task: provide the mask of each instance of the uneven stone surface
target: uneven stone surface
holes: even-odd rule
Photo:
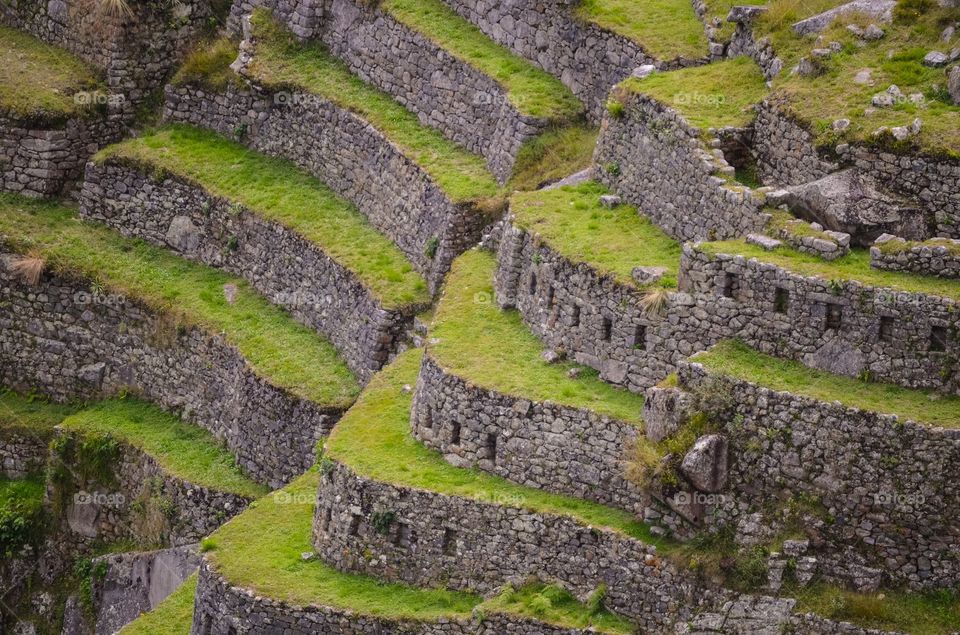
[[[858,173],[853,169],[846,169],[805,184],[787,188],[790,193],[787,202],[793,212],[805,219],[819,224],[830,230],[849,234],[854,245],[864,247],[869,246],[882,233],[891,233],[913,239],[923,236],[927,230],[922,212],[907,200],[887,194],[873,180]]]
[[[314,461],[314,446],[319,435],[326,434],[340,415],[340,410],[301,399],[257,376],[237,350],[220,335],[208,333],[194,327],[176,331],[169,318],[151,311],[133,298],[104,297],[102,301],[86,301],[98,297],[88,281],[47,275],[38,287],[29,286],[10,272],[11,253],[0,253],[0,289],[4,303],[0,316],[0,383],[23,391],[40,390],[56,400],[93,399],[131,390],[188,420],[202,426],[227,443],[242,469],[256,480],[276,487],[305,471]],[[103,363],[102,372],[93,375],[95,384],[81,378],[83,368]]]
[[[355,204],[376,229],[393,241],[426,279],[433,292],[438,289],[453,259],[478,241],[481,231],[490,219],[477,208],[475,202],[454,202],[423,169],[408,158],[380,132],[358,116],[314,94],[290,92],[288,99],[278,100],[275,94],[252,85],[245,90],[230,86],[220,94],[195,86],[169,86],[166,91],[165,116],[168,120],[193,124],[232,137],[239,128],[245,131],[241,141],[256,151],[289,159],[322,181],[337,193]],[[436,252],[430,257],[426,247],[436,240]]]
[[[585,410],[544,402],[537,402],[477,386],[445,369],[427,353],[423,358],[411,415],[412,434],[422,443],[441,452],[449,462],[462,467],[477,467],[515,482],[623,508],[638,513],[642,510],[645,496],[638,486],[625,478],[627,457],[639,434],[637,426]]]
[[[793,24],[793,30],[799,35],[822,32],[839,16],[850,13],[861,13],[883,22],[890,22],[892,18],[892,10],[896,3],[895,0],[855,0]]]
[[[669,235],[679,240],[733,237],[760,230],[765,222],[761,212],[762,199],[747,188],[733,189],[718,175],[715,160],[701,141],[701,131],[690,126],[678,112],[644,95],[630,93],[622,96],[625,101],[622,115],[604,120],[594,157],[596,178],[644,213]]]
[[[244,277],[251,285],[302,322],[326,336],[361,380],[366,381],[402,346],[414,313],[426,307],[415,305],[386,308],[355,273],[330,257],[322,248],[283,225],[208,192],[183,178],[167,177],[159,181],[144,170],[125,166],[122,162],[110,161],[104,164],[88,163],[81,199],[80,216],[107,224],[125,235],[139,237],[159,246],[169,247],[186,258],[208,264]],[[229,248],[232,239],[237,247]]]
[[[504,183],[510,175],[520,146],[546,129],[550,122],[545,119],[523,115],[511,104],[504,88],[493,79],[450,54],[420,34],[411,30],[374,5],[357,0],[303,0],[291,6],[288,0],[237,0],[231,8],[232,23],[239,33],[240,19],[258,6],[274,9],[299,38],[322,40],[333,54],[343,59],[354,73],[389,93],[419,116],[421,121],[442,131],[444,135],[486,158],[491,171]],[[326,16],[327,19],[302,21],[296,16],[303,12],[312,16]]]
[[[893,271],[908,271],[920,274],[945,278],[960,278],[960,240],[952,239],[934,239],[919,243],[909,243],[901,238],[885,234],[878,238],[875,245],[870,248],[871,267]],[[880,247],[883,243],[887,247]]]

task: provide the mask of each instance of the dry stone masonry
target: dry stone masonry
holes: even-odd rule
[[[263,219],[258,213],[211,194],[182,178],[167,176],[155,178],[147,168],[125,165],[123,161],[110,160],[88,164],[81,199],[81,216],[108,224],[125,235],[143,238],[156,245],[167,247],[184,256],[243,276],[252,286],[303,322],[327,336],[360,379],[366,380],[388,360],[401,345],[418,306],[385,307],[355,273],[331,258],[317,245],[279,223]]]
[[[200,86],[167,86],[165,112],[167,120],[202,126],[232,138],[242,131],[239,141],[259,152],[288,159],[312,174],[342,196],[354,203],[376,228],[393,241],[427,280],[432,290],[437,290],[453,259],[468,247],[476,243],[488,219],[472,201],[454,202],[422,168],[405,156],[382,133],[358,116],[314,94],[286,90],[281,100],[276,93],[252,86],[242,89],[231,86],[221,93]],[[435,242],[435,250],[428,249]]]
[[[604,120],[594,157],[597,178],[652,220],[667,233],[678,240],[719,239],[740,236],[762,229],[767,220],[763,212],[763,195],[742,186],[734,186],[719,174],[722,167],[701,141],[701,131],[689,125],[677,111],[647,96],[619,89],[616,97],[622,104],[620,115],[609,115]]]
[[[241,468],[255,480],[278,487],[304,471],[313,463],[316,438],[328,432],[341,413],[339,409],[310,402],[273,385],[255,373],[244,358],[222,335],[208,333],[196,327],[179,327],[172,317],[154,311],[132,298],[99,294],[86,280],[46,275],[37,288],[26,284],[9,270],[15,254],[7,252],[0,254],[0,288],[5,308],[0,316],[0,384],[27,391],[37,389],[57,400],[93,399],[129,390],[210,430],[218,438],[226,442]]]
[[[492,172],[503,183],[510,176],[517,153],[524,142],[541,134],[552,122],[546,119],[522,114],[511,102],[506,90],[492,78],[455,57],[419,33],[412,30],[373,4],[357,0],[302,0],[291,7],[287,0],[236,0],[231,11],[232,23],[239,26],[241,19],[259,5],[273,10],[299,38],[321,40],[335,56],[342,58],[354,73],[392,95],[400,102],[418,115],[422,123],[435,127],[452,140],[485,158]],[[305,25],[298,18],[303,14],[314,16]]]
[[[643,510],[645,497],[640,488],[625,478],[627,457],[639,434],[638,426],[589,411],[545,402],[537,402],[476,386],[445,369],[428,354],[423,357],[411,416],[412,434],[422,443],[441,452],[448,461],[459,467],[477,467],[515,482],[623,508],[638,514]]]
[[[878,238],[874,245],[870,250],[871,266],[878,269],[893,271],[907,271],[925,275],[946,278],[960,278],[960,240],[939,238],[921,242],[912,242],[886,234]]]

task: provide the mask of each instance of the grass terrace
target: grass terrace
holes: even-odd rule
[[[338,196],[322,183],[287,160],[268,157],[209,131],[180,125],[176,125],[105,148],[95,156],[95,161],[115,160],[135,165],[150,174],[172,174],[197,184],[206,191],[248,208],[264,218],[281,224],[317,245],[334,260],[357,275],[367,289],[388,308],[430,303],[430,297],[426,283],[396,246],[371,226],[366,218],[350,203]]]
[[[521,114],[561,122],[571,121],[580,117],[584,107],[570,90],[555,78],[490,39],[476,27],[439,0],[382,0],[380,7],[405,26],[419,33],[456,58],[495,80],[506,90],[508,100]]]
[[[22,395],[10,390],[0,389],[0,435],[4,431],[23,431],[36,434],[43,438],[52,438],[55,426],[60,424],[63,420],[77,410],[77,406],[53,403],[40,396],[32,395]]]
[[[514,172],[507,186],[507,191],[526,191],[535,190],[590,167],[599,131],[599,128],[591,128],[585,125],[575,125],[551,130],[526,142],[520,149],[514,167]]]
[[[637,266],[663,266],[669,271],[657,284],[669,288],[676,288],[676,277],[682,249],[680,244],[666,235],[647,218],[638,214],[635,207],[623,204],[611,210],[600,204],[600,196],[609,193],[602,185],[591,182],[573,186],[515,194],[511,200],[511,210],[519,227],[539,235],[549,247],[575,263],[584,262],[600,274],[610,275],[620,283],[637,286],[630,273]]]
[[[640,2],[633,0],[583,0],[577,9],[577,14],[580,18],[612,31],[637,43],[648,53],[659,60],[671,60],[677,58],[697,59],[708,55],[708,43],[703,26],[694,11],[691,3],[684,0],[647,0]]]
[[[960,281],[912,273],[880,270],[871,267],[869,251],[864,249],[853,249],[846,255],[831,261],[825,261],[815,255],[806,254],[785,246],[768,252],[741,239],[702,243],[698,246],[706,255],[715,256],[719,254],[740,255],[777,266],[799,275],[816,277],[831,282],[853,281],[865,285],[943,297],[960,302]]]
[[[38,546],[43,536],[45,522],[43,506],[45,487],[41,479],[12,480],[0,477],[0,559],[9,559],[17,555],[24,546],[31,544]]]
[[[120,635],[189,635],[192,625],[194,606],[194,597],[198,580],[198,574],[193,574],[154,609],[144,614],[120,630]]]
[[[85,99],[77,93],[97,93],[105,90],[105,86],[92,69],[65,50],[50,45],[32,36],[9,27],[0,25],[0,111],[6,111],[18,118],[41,122],[58,122],[94,110],[95,99]]]
[[[738,341],[723,341],[709,350],[693,356],[690,360],[703,365],[712,373],[750,382],[777,391],[785,391],[827,402],[839,401],[846,406],[868,411],[896,415],[902,419],[945,428],[960,428],[960,397],[926,390],[909,389],[890,384],[869,382],[809,368],[798,362],[775,357],[757,351]]]
[[[65,431],[99,437],[109,436],[140,450],[152,458],[167,472],[177,478],[196,485],[249,498],[259,498],[270,490],[246,478],[237,466],[232,455],[206,430],[198,426],[188,424],[150,404],[131,399],[117,399],[104,402],[83,410],[66,418],[61,425]]]
[[[902,0],[894,11],[894,23],[881,26],[887,34],[881,39],[863,44],[846,27],[851,24],[865,27],[872,22],[866,15],[850,14],[838,18],[823,34],[823,43],[839,42],[842,50],[821,62],[823,73],[815,78],[789,74],[790,69],[817,47],[813,37],[796,36],[791,27],[793,23],[839,4],[839,0],[775,0],[755,27],[758,36],[769,36],[777,52],[785,61],[784,72],[774,80],[774,95],[781,99],[789,111],[810,124],[819,144],[830,145],[844,141],[876,143],[891,150],[921,151],[935,155],[960,157],[960,106],[953,105],[945,89],[946,77],[944,68],[930,68],[920,62],[929,51],[949,52],[960,45],[960,34],[947,42],[939,41],[946,24],[960,22],[960,9],[940,7],[934,0]],[[924,97],[920,104],[904,99],[892,107],[872,108],[872,95],[886,90],[892,84],[897,85],[905,96],[918,93]],[[907,126],[918,116],[923,124],[919,135],[899,144],[890,137],[875,137],[874,132],[881,127]],[[850,118],[851,127],[840,136],[831,129],[832,122],[841,118]],[[868,83],[853,81],[861,71],[870,71]]]
[[[753,106],[763,100],[768,91],[760,67],[751,59],[743,56],[731,59],[698,67],[687,68],[667,73],[656,72],[643,79],[629,78],[618,85],[619,89],[647,95],[679,112],[691,125],[701,128],[743,127],[751,123],[754,117]]]
[[[300,397],[326,406],[346,408],[360,391],[358,383],[331,344],[253,291],[246,282],[209,267],[187,261],[163,249],[120,236],[104,227],[80,222],[73,210],[58,203],[36,201],[6,194],[0,196],[0,233],[20,252],[44,262],[46,270],[78,274],[110,292],[138,299],[171,317],[182,326],[195,324],[215,333],[220,333],[240,351],[254,371],[274,384]],[[228,284],[236,286],[234,303],[228,302],[223,289]]]
[[[646,526],[633,518],[629,513],[573,497],[551,494],[539,489],[525,487],[476,469],[466,469],[455,467],[444,460],[440,453],[425,447],[411,436],[409,419],[413,395],[402,388],[416,381],[423,353],[422,349],[411,349],[398,357],[389,367],[373,378],[357,402],[340,421],[327,441],[326,455],[346,465],[359,474],[378,481],[486,502],[494,501],[521,507],[539,513],[567,515],[587,525],[610,528],[646,542],[666,547],[667,543],[652,537]]]
[[[549,364],[542,360],[543,344],[524,324],[518,312],[499,310],[494,299],[492,281],[496,265],[494,255],[473,249],[454,261],[430,329],[431,338],[440,341],[430,345],[431,356],[445,369],[477,385],[500,392],[536,401],[548,401],[567,406],[586,409],[639,425],[643,401],[642,396],[614,387],[598,378],[596,371],[588,370],[574,380],[566,374],[573,364]]]
[[[438,589],[423,589],[401,584],[388,584],[369,577],[339,572],[317,559],[304,561],[300,555],[312,551],[312,518],[319,476],[315,468],[280,491],[255,502],[248,509],[225,524],[203,542],[202,548],[212,566],[232,584],[253,590],[257,595],[298,606],[325,606],[358,614],[388,619],[432,621],[470,618],[474,611],[520,613],[562,625],[594,625],[602,632],[626,634],[632,632],[626,623],[603,610],[590,608],[566,597],[558,597],[554,603],[528,602],[525,596],[512,596],[501,602],[495,600],[485,603],[481,597],[472,594]]]
[[[416,116],[388,94],[365,82],[351,72],[343,62],[329,54],[321,44],[314,42],[305,44],[298,42],[288,30],[272,18],[269,10],[255,9],[251,20],[256,39],[256,53],[248,70],[259,83],[274,89],[296,88],[322,97],[368,121],[430,175],[455,203],[493,198],[500,192],[497,183],[480,155],[470,153],[444,137],[439,131],[422,124]],[[222,55],[221,66],[228,66],[232,59]],[[215,77],[222,72],[233,73],[228,69],[211,73]]]

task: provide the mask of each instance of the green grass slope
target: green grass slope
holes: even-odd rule
[[[277,386],[318,404],[347,407],[359,392],[359,385],[331,344],[253,291],[246,282],[208,267],[189,262],[165,250],[122,237],[103,227],[77,221],[73,210],[58,203],[34,201],[11,195],[0,195],[0,236],[4,235],[22,252],[44,259],[46,268],[66,273],[77,273],[114,293],[142,300],[156,309],[166,312],[184,325],[197,324],[214,333],[220,333],[237,348],[256,372]],[[229,284],[236,288],[233,303],[227,300],[223,287]]]
[[[692,59],[704,57],[708,54],[708,44],[703,25],[697,17],[690,2],[681,0],[583,0],[577,8],[577,15],[581,18],[617,33],[635,42],[656,59],[669,60],[681,57]]]
[[[517,226],[540,236],[546,245],[574,263],[585,263],[599,273],[610,275],[620,283],[636,286],[630,272],[637,266],[657,266],[666,268],[667,272],[659,282],[660,286],[674,288],[682,249],[680,244],[665,234],[647,218],[639,215],[635,207],[622,204],[611,210],[600,204],[600,196],[609,193],[603,186],[593,182],[579,185],[517,194],[511,198],[511,209]]]
[[[119,630],[120,635],[189,635],[192,625],[194,606],[194,597],[198,580],[198,574],[194,574],[185,581],[171,594],[151,611],[145,613]]]
[[[249,498],[259,498],[270,490],[244,476],[236,464],[232,455],[206,430],[198,426],[188,424],[150,404],[131,399],[107,401],[82,410],[66,418],[60,425],[65,431],[100,437],[109,436],[137,448],[152,458],[167,472],[173,476],[196,485]]]
[[[948,428],[960,428],[960,397],[940,394],[935,391],[910,389],[891,384],[868,382],[809,368],[798,362],[774,357],[757,351],[738,341],[726,341],[718,344],[708,351],[692,356],[692,360],[705,366],[710,372],[743,380],[777,391],[783,391],[828,402],[838,401],[846,406],[879,413],[896,415],[902,419]]]
[[[175,125],[104,148],[95,156],[94,161],[118,160],[139,166],[147,172],[172,174],[196,183],[208,192],[244,206],[266,219],[283,225],[318,246],[335,261],[356,274],[362,283],[387,309],[430,302],[426,283],[396,246],[376,230],[354,206],[338,196],[326,186],[288,161],[265,156],[209,131],[180,125]]]

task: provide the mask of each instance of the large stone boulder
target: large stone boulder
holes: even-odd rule
[[[960,105],[960,65],[956,65],[947,70],[947,86],[949,94],[954,104]]]
[[[684,457],[681,464],[681,471],[686,479],[699,491],[709,493],[719,493],[726,487],[728,476],[728,442],[725,436],[718,434],[702,436],[687,453]]]
[[[830,174],[818,180],[796,186],[787,187],[784,201],[793,213],[807,221],[818,223],[828,230],[850,234],[854,246],[869,247],[883,232],[914,240],[926,239],[927,226],[923,213],[913,202],[881,189],[874,181],[851,168]]]
[[[892,10],[896,4],[896,0],[855,0],[793,24],[793,30],[799,35],[822,32],[839,16],[850,13],[857,13],[864,14],[880,22],[889,23],[892,19]]]

